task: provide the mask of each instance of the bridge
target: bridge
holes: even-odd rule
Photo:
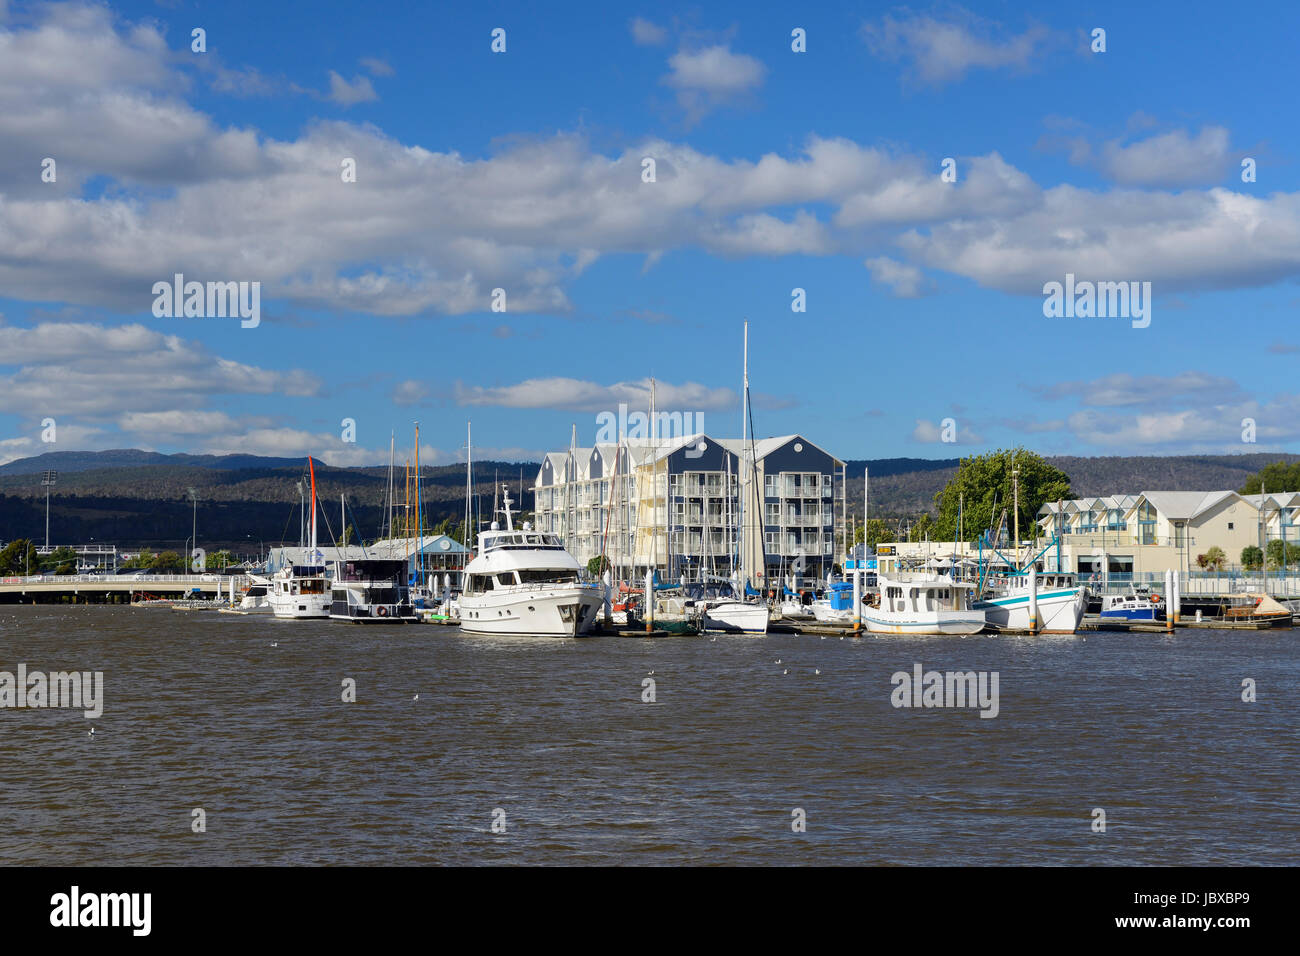
[[[233,583],[236,593],[248,583],[244,575],[192,574],[140,574],[93,574],[17,576],[0,578],[0,604],[73,603],[126,603],[147,598],[177,598],[197,596],[212,598],[228,594]]]

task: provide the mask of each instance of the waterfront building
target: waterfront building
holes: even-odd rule
[[[1226,557],[1225,571],[1240,570],[1243,547],[1265,547],[1267,542],[1280,539],[1293,544],[1300,543],[1300,493],[1244,495],[1232,490],[1211,491],[1150,491],[1045,503],[1038,513],[1037,541],[1040,550],[1059,532],[1059,569],[1057,548],[1048,549],[1038,562],[1041,569],[1077,572],[1084,581],[1156,579],[1167,570],[1194,572],[1202,570],[1197,558],[1217,546]],[[922,556],[955,555],[959,557],[976,557],[979,548],[962,543],[928,542],[890,542],[880,549],[890,555],[882,560],[882,569]]]
[[[358,545],[318,547],[313,557],[307,547],[278,547],[270,549],[264,571],[272,575],[285,567],[324,566],[331,572],[336,561],[406,559],[410,575],[414,575],[419,564],[415,537],[380,540],[364,547]],[[423,566],[426,572],[440,574],[446,571],[459,571],[466,563],[466,550],[461,543],[446,535],[426,535],[422,540],[424,553]]]
[[[674,438],[634,439],[546,454],[535,480],[535,522],[538,530],[556,534],[583,565],[604,552],[622,577],[639,579],[651,568],[666,582],[695,582],[712,574],[729,577],[735,565],[741,538],[744,542],[746,576],[755,587],[793,575],[799,580],[824,578],[843,549],[844,463],[798,434],[752,441],[753,485],[749,485],[751,449],[737,439],[718,439],[701,433]],[[737,533],[743,519],[745,535]]]

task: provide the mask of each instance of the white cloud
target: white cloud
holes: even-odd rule
[[[1230,154],[1229,132],[1221,126],[1204,127],[1194,139],[1185,130],[1176,130],[1126,145],[1116,139],[1104,145],[1097,160],[1102,172],[1111,179],[1123,185],[1174,187],[1220,183],[1239,158]]]
[[[919,296],[923,276],[920,269],[886,257],[868,258],[864,263],[870,272],[873,280],[890,286],[895,296],[901,298],[914,298]]]
[[[370,78],[359,74],[353,77],[351,83],[335,71],[329,71],[330,88],[329,92],[325,98],[346,107],[350,107],[359,103],[378,100],[378,96],[373,87]]]
[[[642,46],[655,46],[662,45],[667,39],[667,30],[641,17],[636,17],[631,21],[630,30],[635,43]]]
[[[766,69],[760,61],[753,57],[732,52],[728,45],[720,44],[695,50],[680,50],[669,58],[670,73],[662,78],[663,83],[677,90],[678,103],[685,110],[689,121],[694,122],[714,108],[736,102],[762,85]]]
[[[959,7],[942,16],[909,14],[901,17],[886,14],[879,22],[863,24],[862,34],[872,52],[885,60],[909,62],[916,79],[925,85],[939,86],[957,80],[972,68],[993,69],[1009,68],[1024,69],[1056,39],[1050,31],[1040,26],[1031,26],[1022,33],[1006,35],[999,25],[979,18]]]
[[[364,57],[359,61],[361,66],[373,75],[387,77],[395,75],[393,67],[386,61],[380,58],[370,57]]]
[[[429,389],[424,383],[416,380],[404,380],[394,387],[392,394],[392,400],[396,405],[406,407],[417,405],[425,401],[429,395]]]
[[[461,406],[492,406],[534,409],[559,409],[598,412],[603,411],[617,412],[620,402],[635,410],[647,410],[650,404],[651,379],[605,385],[571,378],[554,377],[528,380],[513,385],[493,387],[456,385],[455,398]],[[690,412],[734,408],[737,402],[736,393],[729,388],[713,388],[695,383],[672,384],[660,381],[653,385],[658,410]]]
[[[194,410],[212,395],[267,395],[314,396],[322,390],[317,376],[301,370],[277,371],[241,363],[214,354],[200,344],[138,325],[112,327],[93,323],[49,322],[30,327],[0,326],[0,370],[13,367],[12,373],[0,374],[0,388],[7,413],[35,417],[75,415],[81,421],[108,422],[130,413]]]

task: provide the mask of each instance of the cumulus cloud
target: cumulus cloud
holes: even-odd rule
[[[790,153],[726,159],[660,138],[641,140],[614,154],[596,151],[578,134],[508,140],[490,155],[472,158],[395,140],[374,127],[338,122],[314,122],[292,139],[278,140],[251,129],[222,128],[175,95],[186,87],[162,38],[152,27],[117,23],[102,7],[42,7],[36,20],[0,33],[0,183],[0,287],[17,299],[90,305],[138,314],[150,308],[152,283],[181,271],[194,280],[261,280],[264,302],[387,315],[460,314],[486,310],[497,287],[507,294],[509,312],[569,312],[568,285],[602,256],[633,253],[651,265],[668,251],[690,248],[721,256],[844,255],[871,259],[903,279],[924,268],[967,277],[988,288],[1040,297],[1043,284],[1072,272],[1080,278],[1152,280],[1157,296],[1173,291],[1264,285],[1300,274],[1300,199],[1294,192],[1250,195],[1221,188],[1177,193],[1039,185],[996,153],[958,158],[959,180],[941,183],[936,159],[815,135]],[[672,83],[683,91],[728,97],[761,83],[762,65],[721,45],[675,54]],[[27,156],[58,155],[59,184],[46,187],[32,175]],[[89,177],[105,177],[115,188],[84,198],[80,191]],[[1138,177],[1142,153],[1124,152],[1114,163]],[[340,156],[357,160],[357,183],[340,182]],[[641,182],[641,159],[656,158],[657,182]]]
[[[1238,167],[1240,156],[1231,146],[1229,130],[1220,126],[1205,126],[1193,138],[1186,129],[1177,129],[1137,139],[1115,138],[1107,140],[1095,147],[1087,136],[1045,136],[1038,144],[1043,148],[1067,151],[1071,164],[1093,167],[1108,179],[1121,185],[1172,188],[1209,185],[1222,182],[1229,173]],[[1137,113],[1142,119],[1130,118],[1129,131],[1150,129],[1149,118]]]
[[[864,263],[870,272],[874,281],[890,286],[895,296],[901,298],[914,298],[920,295],[920,287],[923,276],[920,269],[886,257],[868,258]]]
[[[944,435],[943,424],[921,419],[916,419],[914,428],[911,434],[911,440],[918,443],[942,443]],[[970,445],[982,444],[984,440],[982,436],[961,424],[957,424],[954,429],[953,434],[956,440],[945,444]]]
[[[861,33],[872,53],[883,59],[907,63],[913,77],[924,85],[941,86],[959,79],[970,69],[1025,69],[1051,44],[1061,39],[1042,26],[1032,26],[1020,33],[1007,33],[999,24],[979,18],[959,7],[942,15],[922,14],[886,15],[878,21],[864,24]]]
[[[693,50],[680,50],[669,58],[670,73],[663,77],[662,82],[676,90],[679,105],[685,110],[689,121],[695,121],[716,107],[735,103],[761,86],[766,72],[765,66],[754,57],[733,52],[727,44],[718,44]]]
[[[378,96],[373,87],[370,78],[359,74],[353,77],[351,82],[332,69],[329,73],[330,89],[325,98],[345,107],[349,107],[360,103],[378,100]]]

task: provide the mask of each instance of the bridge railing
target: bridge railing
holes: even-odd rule
[[[247,583],[245,576],[226,576],[207,573],[196,574],[127,575],[103,574],[43,575],[0,577],[0,585],[41,584],[119,584],[142,590],[151,584],[186,584],[219,586],[222,590],[228,589],[233,578],[237,589]]]

